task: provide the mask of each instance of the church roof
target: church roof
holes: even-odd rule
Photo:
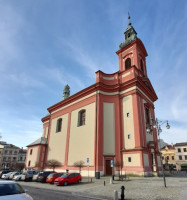
[[[37,145],[42,144],[46,145],[47,143],[47,138],[42,137],[38,139],[32,143],[28,145],[27,146],[27,147]]]
[[[129,21],[128,26],[125,32],[124,31],[125,37],[125,41],[123,42],[119,45],[120,49],[124,48],[126,46],[132,42],[137,39],[137,34],[135,30],[131,24],[130,20],[130,16],[128,17]]]

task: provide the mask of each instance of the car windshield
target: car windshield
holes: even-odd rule
[[[7,184],[0,184],[0,196],[12,195],[17,194],[25,193],[25,191],[23,189],[19,184],[15,183],[11,183]]]
[[[68,177],[68,174],[64,174],[60,177]]]
[[[48,177],[52,177],[56,174],[52,173],[48,175]]]

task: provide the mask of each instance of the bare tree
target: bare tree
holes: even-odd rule
[[[57,160],[53,159],[49,160],[48,160],[46,164],[46,166],[53,169],[54,172],[55,168],[62,165],[62,163]]]
[[[73,166],[76,167],[80,168],[79,169],[79,173],[81,173],[81,169],[84,165],[84,161],[81,160],[79,161],[74,162]]]

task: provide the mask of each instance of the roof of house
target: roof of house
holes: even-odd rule
[[[32,143],[28,145],[27,146],[27,147],[37,145],[42,144],[46,145],[47,143],[47,138],[42,137],[38,139]]]
[[[161,149],[165,149],[167,147],[169,149],[175,149],[174,145],[166,145]]]
[[[187,142],[182,142],[184,143],[176,143],[175,146],[187,146]]]

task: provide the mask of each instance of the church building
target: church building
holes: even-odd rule
[[[70,95],[70,89],[68,85],[64,88],[63,100],[47,109],[49,114],[42,118],[43,126],[43,134],[39,139],[28,146],[26,164],[26,168],[35,168],[47,170],[50,169],[46,165],[48,160],[54,159],[60,162],[61,166],[56,167],[54,171],[79,171],[73,164],[78,161],[84,161],[84,166],[81,170],[81,175],[88,176],[88,165],[89,167],[89,175],[93,177],[95,176],[117,174],[119,170],[124,174],[135,174],[145,176],[157,175],[161,170],[160,154],[158,150],[158,144],[156,130],[146,131],[150,126],[153,118],[155,120],[154,103],[158,98],[148,77],[146,62],[147,52],[142,42],[137,36],[137,34],[130,21],[130,16],[128,26],[124,34],[126,39],[120,44],[119,49],[116,53],[119,58],[119,70],[112,74],[107,74],[99,70],[96,73],[96,83],[71,96]]]

